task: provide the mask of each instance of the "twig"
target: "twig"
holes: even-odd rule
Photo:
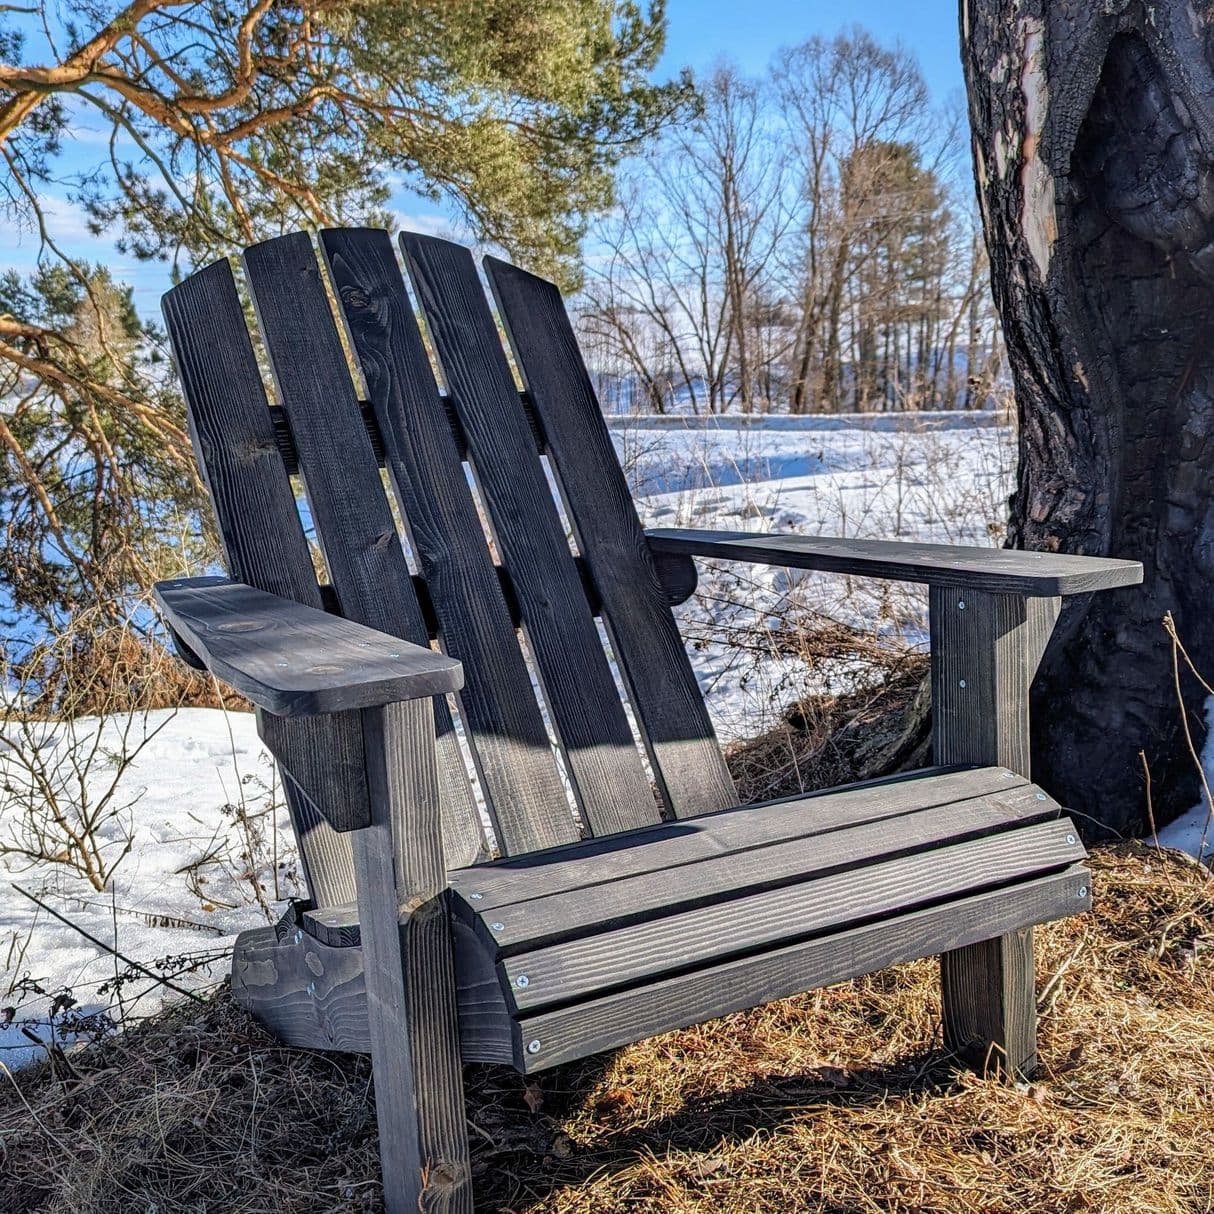
[[[14,889],[58,920],[71,928],[97,947],[113,955],[127,966],[143,974],[171,990],[200,1004],[206,1004],[204,1000],[194,993],[173,983],[172,981],[124,955],[114,947],[97,938],[63,915],[59,913],[40,899],[20,886],[13,884]]]

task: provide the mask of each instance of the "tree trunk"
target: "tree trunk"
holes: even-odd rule
[[[1135,558],[1146,566],[1146,586],[1103,594],[1069,605],[1034,689],[1034,775],[1062,801],[1112,829],[1141,832],[1146,801],[1139,750],[1150,763],[1156,816],[1162,822],[1199,800],[1196,771],[1185,745],[1172,682],[1170,646],[1160,621],[1169,610],[1200,669],[1214,675],[1214,0],[961,0],[961,26],[980,200],[1020,415],[1020,472],[1011,512],[1010,543],[1023,548]],[[1189,679],[1186,704],[1200,745],[1202,694]]]

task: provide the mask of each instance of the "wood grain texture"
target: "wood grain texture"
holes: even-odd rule
[[[860,925],[1062,869],[1085,856],[1073,824],[1066,819],[1022,827],[1003,834],[933,848],[930,853],[920,853],[684,911],[665,914],[645,922],[506,958],[499,967],[515,1008],[525,1012],[642,984],[662,975]]]
[[[1090,874],[1078,865],[1063,872],[879,922],[738,960],[519,1020],[518,1031],[525,1070],[533,1072],[654,1035],[885,968],[890,965],[940,953],[1070,915],[1090,906]]]
[[[232,971],[233,999],[284,1042],[300,1048],[371,1053],[363,953],[359,947],[335,946],[294,929],[281,941],[272,926],[240,933],[234,945]],[[464,1063],[514,1063],[513,1025],[492,965],[465,924],[451,922],[455,961],[461,1057]]]
[[[372,628],[424,647],[428,633],[411,583],[409,570],[367,434],[312,245],[306,233],[298,233],[255,245],[244,253],[244,265],[279,397],[291,427],[300,459],[307,497],[332,584],[344,616]],[[445,699],[437,698],[434,705],[443,790],[443,841],[453,866],[484,855],[484,843],[464,761]]]
[[[664,824],[623,835],[569,846],[540,855],[453,871],[447,875],[451,886],[464,902],[483,912],[515,903],[645,875],[672,872],[682,866],[739,854],[797,838],[806,842],[830,832],[946,805],[963,804],[975,798],[994,798],[1015,812],[1018,808],[1059,810],[1054,801],[1037,802],[1038,790],[1005,769],[985,768],[931,774],[919,773],[883,782],[736,808],[681,822]]]
[[[704,702],[669,607],[657,558],[647,542],[557,287],[495,258],[485,258],[485,269],[525,387],[542,425],[553,469],[579,548],[588,561],[603,604],[603,618],[664,799],[678,818],[735,805],[737,794],[722,757]]]
[[[157,583],[155,597],[173,628],[213,673],[265,711],[283,717],[342,712],[456,691],[462,682],[461,664],[433,650],[409,644],[349,621],[224,578],[202,577]]]
[[[532,443],[513,380],[470,252],[451,243],[406,233],[401,239],[407,265],[448,389],[468,439],[469,457],[502,561],[510,573],[544,697],[581,813],[594,834],[608,834],[659,820],[658,810],[586,599],[544,470]]]
[[[693,863],[521,901],[482,912],[474,900],[461,906],[477,916],[482,937],[506,954],[561,940],[583,937],[624,923],[666,915],[678,907],[692,908],[730,899],[740,894],[788,885],[837,872],[849,872],[857,883],[864,882],[868,865],[903,855],[933,853],[951,843],[1012,830],[1015,826],[1058,817],[1058,805],[1030,788],[1013,797],[982,797],[820,834],[727,853]]]
[[[454,967],[445,897],[445,877],[431,701],[421,700],[361,712],[372,813],[372,825],[353,836],[361,935],[385,1204],[388,1214],[404,1214],[418,1210],[472,1211],[471,1175],[465,1124]]]
[[[315,609],[322,604],[291,485],[275,444],[269,408],[230,266],[225,259],[198,271],[163,297],[163,312],[187,408],[187,416],[197,460],[211,497],[228,571],[233,578]],[[286,723],[258,713],[258,729],[289,778],[284,780],[284,790],[308,888],[319,902],[342,902],[354,898],[354,875],[350,844],[328,824],[326,813],[342,826],[361,826],[369,819],[360,730],[346,718],[316,718]]]
[[[404,524],[424,580],[444,651],[465,663],[466,685],[458,702],[500,848],[505,855],[558,845],[578,835],[507,605],[411,307],[387,232],[364,230],[323,231],[321,241],[334,287],[366,384]]]
[[[655,551],[953,587],[1011,595],[1048,598],[1078,594],[1140,583],[1144,572],[1139,562],[1041,552],[799,535],[765,535],[757,533],[656,528],[646,533]]]
[[[1061,608],[1059,598],[1027,599],[1005,595],[933,586],[929,596],[932,663],[933,749],[937,762],[999,762],[1027,776],[1030,764],[1029,699],[1031,684]],[[980,942],[941,957],[942,994],[946,1042],[965,1062],[982,1069],[994,1064],[1013,1076],[1030,1075],[1036,1067],[1036,1013],[1032,934],[1030,930]]]

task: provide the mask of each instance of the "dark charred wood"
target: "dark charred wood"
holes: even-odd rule
[[[1010,544],[1029,549],[1137,559],[1146,567],[1146,585],[1070,602],[1045,658],[1034,689],[1033,772],[1060,800],[1111,830],[1140,833],[1146,805],[1140,750],[1151,765],[1156,816],[1166,821],[1198,799],[1197,774],[1184,745],[1162,617],[1170,611],[1200,669],[1214,671],[1214,394],[1214,6],[1209,0],[1103,0],[961,0],[961,21],[977,175],[998,304],[1004,325],[1020,415],[1020,473],[1011,513]],[[1186,710],[1200,735],[1203,692],[1192,682],[1185,688]]]

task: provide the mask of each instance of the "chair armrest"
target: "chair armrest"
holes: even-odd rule
[[[414,645],[359,624],[225,578],[203,577],[157,583],[154,594],[175,637],[191,650],[204,667],[267,712],[280,717],[306,716],[381,706],[456,691],[464,684],[461,663],[429,649]]]
[[[1143,567],[1136,561],[1003,549],[792,535],[677,529],[656,529],[645,532],[652,552],[663,555],[713,558],[961,588],[1028,597],[1052,598],[1139,584],[1143,579]]]

